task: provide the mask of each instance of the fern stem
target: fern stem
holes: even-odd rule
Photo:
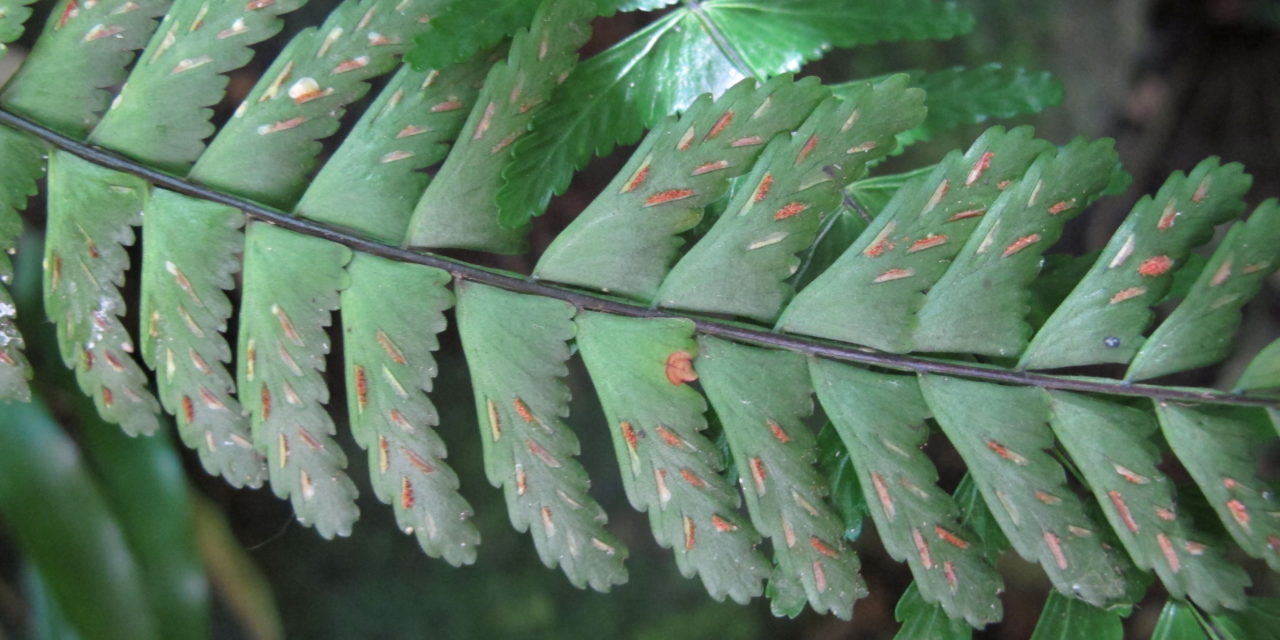
[[[446,270],[459,280],[478,282],[513,291],[559,299],[586,310],[631,317],[692,319],[700,333],[745,343],[803,353],[807,355],[915,373],[931,373],[1024,386],[1146,398],[1155,400],[1280,408],[1280,398],[1273,394],[1239,394],[1204,388],[1174,388],[1087,377],[1045,374],[907,355],[891,354],[860,346],[774,332],[733,323],[670,312],[599,295],[577,291],[536,281],[532,277],[494,270],[447,257],[390,246],[336,227],[310,221],[155,170],[125,157],[72,138],[6,110],[0,108],[0,125],[11,127],[94,164],[130,174],[166,189],[240,209],[249,217],[302,234],[335,242],[354,250],[402,262],[414,263]]]

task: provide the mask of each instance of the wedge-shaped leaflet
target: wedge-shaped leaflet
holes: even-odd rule
[[[1142,345],[1142,335],[1153,317],[1151,309],[1168,291],[1174,270],[1182,264],[1190,248],[1208,239],[1213,226],[1233,217],[1243,209],[1241,197],[1252,181],[1237,163],[1222,165],[1214,158],[1201,162],[1188,176],[1176,172],[1154,196],[1140,200],[1089,271],[1031,340],[1018,367],[1038,369],[1107,362],[1128,362]]]
[[[933,640],[969,640],[972,636],[972,629],[962,621],[949,617],[940,606],[926,602],[919,593],[918,586],[913,582],[901,596],[894,610],[895,618],[901,625],[893,640],[918,640],[926,638]]]
[[[936,285],[926,293],[912,338],[913,350],[976,353],[1008,357],[1020,353],[1033,331],[1026,318],[1032,297],[1029,287],[1040,272],[1043,252],[1060,238],[1065,223],[1083,210],[1121,171],[1111,140],[1088,142],[1077,139],[1063,148],[1038,157],[1021,181],[1002,192]]]
[[[0,0],[0,59],[4,56],[7,48],[4,43],[12,42],[22,35],[26,20],[30,17],[32,10],[28,5],[33,4],[36,0]]]
[[[742,1],[708,1],[675,9],[652,24],[583,64],[582,69],[568,80],[551,105],[535,119],[533,131],[516,145],[513,164],[504,175],[510,183],[498,195],[503,217],[513,225],[543,212],[552,193],[563,193],[575,172],[593,156],[606,154],[616,145],[638,141],[646,127],[654,127],[662,117],[688,108],[701,93],[719,95],[736,82],[752,74],[760,78],[798,69],[802,62],[818,57],[830,46],[849,46],[901,39],[950,37],[971,29],[973,17],[950,2],[923,0],[894,0],[865,6],[830,0]]]
[[[1051,592],[1045,604],[1030,640],[1123,640],[1124,632],[1122,617],[1117,612],[1097,608],[1077,599],[1068,597],[1056,592]]]
[[[1250,416],[1210,407],[1199,408],[1157,401],[1156,410],[1165,437],[1174,453],[1195,481],[1227,530],[1243,550],[1251,556],[1264,559],[1273,570],[1280,570],[1280,508],[1268,483],[1256,474],[1256,455],[1259,445],[1270,438],[1270,433]]]
[[[254,443],[267,457],[270,483],[277,496],[290,499],[300,523],[315,527],[322,536],[348,535],[358,514],[355,486],[345,473],[346,457],[332,437],[336,431],[332,420],[322,405],[328,401],[328,390],[322,374],[330,344],[325,329],[338,302],[338,291],[346,284],[344,266],[351,258],[351,251],[343,246],[260,223],[253,223],[246,235],[242,302],[239,317],[237,381],[242,403],[249,412]]]
[[[929,412],[914,377],[880,374],[833,361],[814,359],[809,363],[818,396],[841,437],[856,470],[880,538],[891,557],[908,563],[924,601],[940,604],[949,616],[964,619],[977,628],[1000,619],[1003,611],[998,596],[1004,585],[985,555],[986,549],[977,535],[960,521],[960,511],[954,500],[937,486],[938,472],[921,449],[930,432],[925,422]]]
[[[792,81],[791,77],[781,77],[760,85],[750,80],[741,82],[715,101],[704,96],[679,118],[671,117],[652,131],[613,181],[549,246],[533,272],[539,278],[613,292],[647,300],[653,297],[682,241],[677,235],[694,227],[702,216],[704,207],[724,194],[730,178],[745,174],[773,136],[796,129],[826,92],[813,80]]]
[[[575,458],[579,452],[578,439],[562,420],[568,416],[570,392],[561,379],[568,373],[566,362],[571,354],[567,341],[574,337],[573,306],[553,299],[513,293],[483,285],[462,282],[458,286],[458,325],[474,388],[487,476],[492,484],[503,487],[512,524],[517,530],[530,532],[543,563],[554,568],[558,563],[573,584],[603,591],[626,581],[625,547],[605,529],[606,514],[588,493],[589,478]]]
[[[737,315],[771,322],[794,291],[786,281],[799,267],[797,253],[813,244],[826,216],[835,215],[842,202],[842,187],[863,174],[868,163],[888,154],[895,146],[894,136],[923,119],[923,92],[906,88],[907,76],[897,76],[875,85],[863,83],[843,101],[831,97],[818,106],[795,134],[775,138],[764,151],[745,183],[736,193],[710,231],[673,267],[656,296],[660,306]]]
[[[900,140],[904,145],[933,138],[937,135],[963,125],[979,124],[990,119],[999,119],[1040,112],[1061,102],[1063,97],[1063,87],[1049,72],[1034,72],[1018,67],[1005,68],[996,63],[973,68],[957,67],[940,71],[912,73],[912,85],[926,91],[928,114],[924,122],[901,136]],[[840,96],[845,89],[833,86],[833,92]]]
[[[124,79],[126,67],[133,57],[133,51],[143,46],[156,26],[155,18],[165,13],[171,3],[166,0],[99,0],[95,2],[80,0],[60,0],[54,7],[34,48],[0,95],[0,103],[9,109],[33,118],[67,135],[82,137],[97,123],[110,98],[107,89],[120,83]]]
[[[176,0],[131,72],[125,84],[90,137],[92,142],[143,160],[154,167],[172,171],[185,171],[204,149],[204,140],[214,133],[211,107],[222,100],[227,80],[222,74],[244,66],[254,54],[249,46],[275,35],[283,25],[280,15],[301,7],[306,0],[276,0],[271,2],[188,0]]]
[[[1049,148],[1048,143],[1033,139],[1031,128],[1023,127],[1007,132],[998,127],[986,131],[964,155],[953,151],[927,176],[905,185],[874,221],[830,268],[798,294],[779,319],[779,327],[792,332],[853,342],[895,352],[909,351],[917,312],[925,302],[925,291],[937,282],[1001,192],[1024,174],[1034,158]]]
[[[78,385],[93,399],[103,419],[119,424],[131,435],[154,433],[159,425],[156,415],[160,407],[148,389],[148,378],[133,358],[134,341],[120,321],[127,308],[119,290],[130,261],[125,247],[133,242],[133,227],[138,222],[150,186],[138,178],[102,168],[59,151],[49,157],[48,202],[44,270],[45,314],[57,324],[58,345],[66,366],[75,368]]]
[[[751,347],[705,336],[699,338],[698,374],[726,435],[754,524],[773,543],[775,567],[769,585],[775,616],[803,608],[806,599],[815,611],[850,619],[854,601],[868,593],[859,573],[860,563],[855,552],[845,543],[843,523],[826,500],[827,486],[815,466],[818,454],[817,440],[803,420],[813,409],[805,358],[801,354]]]
[[[1280,388],[1280,339],[1268,345],[1259,352],[1248,365],[1237,383],[1237,388],[1242,390],[1276,388]]]
[[[440,422],[436,409],[427,396],[438,368],[431,353],[439,347],[435,336],[447,327],[443,312],[453,303],[447,272],[411,264],[394,262],[366,254],[357,254],[347,268],[352,284],[341,293],[344,359],[348,411],[352,432],[358,444],[368,451],[371,481],[378,499],[393,506],[399,528],[415,535],[424,551],[434,557],[442,557],[455,566],[473,562],[480,535],[469,519],[473,512],[469,504],[458,492],[459,480],[444,460],[447,448],[433,428]]]
[[[27,382],[32,373],[23,354],[24,341],[16,325],[17,309],[8,288],[14,277],[10,256],[15,250],[23,225],[19,212],[25,208],[27,199],[38,192],[38,181],[44,174],[43,149],[41,145],[21,134],[8,128],[0,128],[0,166],[5,167],[0,173],[0,401],[25,400],[31,397]]]
[[[761,593],[761,582],[769,575],[769,564],[754,548],[760,537],[750,523],[738,516],[740,497],[719,472],[725,467],[718,448],[704,436],[706,401],[689,383],[698,378],[692,364],[697,355],[693,323],[687,320],[629,318],[585,311],[577,317],[578,345],[603,406],[629,500],[635,508],[649,513],[653,534],[660,545],[674,549],[678,567],[687,578],[699,573],[708,592],[717,600],[728,596],[741,603]]]
[[[550,99],[553,91],[577,63],[577,51],[590,37],[589,19],[594,15],[594,5],[588,0],[543,0],[533,19],[533,27],[515,35],[507,61],[495,64],[455,146],[419,203],[410,222],[406,243],[416,247],[446,247],[475,249],[505,253],[523,253],[528,224],[500,225],[496,202],[497,192],[502,184],[501,173],[511,153],[511,145],[526,132],[538,110]]]
[[[296,208],[299,215],[313,220],[354,229],[362,234],[390,244],[398,244],[403,240],[410,213],[430,178],[423,170],[441,160],[460,131],[468,109],[474,102],[489,61],[486,55],[442,70],[418,72],[404,66],[393,76],[318,174]]]
[[[235,286],[233,275],[240,267],[236,254],[242,246],[240,213],[225,206],[157,189],[148,201],[143,222],[143,263],[140,305],[142,355],[148,365],[157,372],[157,387],[162,404],[176,417],[178,431],[185,445],[196,450],[206,471],[223,476],[234,486],[260,486],[266,474],[264,458],[253,446],[249,426],[234,395],[234,382],[226,367],[233,354],[222,335],[233,306],[224,291]]]
[[[1134,358],[1125,377],[1131,380],[1146,379],[1214,363],[1229,355],[1241,318],[1241,308],[1255,296],[1267,278],[1280,264],[1280,204],[1275,200],[1267,200],[1244,222],[1232,226],[1179,306],[1160,325],[1145,342]]]
[[[1200,606],[1213,611],[1223,607],[1238,608],[1244,604],[1244,589],[1249,581],[1243,570],[1226,559],[1224,550],[1193,528],[1186,514],[1179,511],[1171,481],[1158,468],[1160,454],[1149,438],[1158,428],[1155,419],[1148,412],[1070,392],[1050,391],[1051,426],[1078,468],[1136,566],[1155,571],[1173,597],[1191,597]]]
[[[391,70],[415,33],[423,29],[433,9],[443,0],[348,0],[333,11],[319,28],[303,30],[288,43],[198,161],[191,174],[193,180],[287,210],[304,190],[322,139],[336,133],[346,105],[367,93],[369,80]]]
[[[1078,496],[1067,485],[1063,467],[1045,451],[1053,446],[1053,436],[1047,424],[1050,415],[1046,400],[1037,389],[1004,386],[924,374],[920,379],[921,390],[939,425],[963,458],[984,499],[1015,550],[1026,559],[1040,563],[1059,592],[1102,607],[1126,596],[1127,585],[1123,572],[1128,563],[1108,548],[1098,526],[1088,517]]]

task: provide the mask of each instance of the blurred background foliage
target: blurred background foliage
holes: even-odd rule
[[[871,528],[852,527],[872,595],[858,603],[852,624],[807,613],[794,620],[775,619],[763,598],[746,607],[711,601],[698,583],[680,578],[669,553],[653,544],[646,519],[629,508],[615,473],[599,406],[580,370],[570,377],[576,398],[570,423],[583,442],[582,461],[597,483],[592,492],[609,513],[610,527],[631,550],[629,583],[607,594],[576,590],[557,572],[543,569],[526,537],[511,530],[500,493],[485,482],[465,362],[454,335],[444,334],[434,398],[441,412],[441,431],[484,539],[476,565],[458,570],[423,556],[412,538],[397,534],[391,514],[366,491],[361,503],[363,520],[350,538],[328,542],[294,523],[288,505],[265,491],[237,491],[200,471],[198,462],[170,436],[132,440],[98,419],[56,359],[51,327],[39,313],[39,221],[33,219],[18,266],[17,291],[41,404],[0,406],[0,638],[152,637],[277,638],[725,638],[891,638],[896,630],[893,608],[911,576],[882,552]],[[1111,135],[1135,181],[1128,195],[1105,200],[1064,239],[1068,249],[1084,251],[1100,245],[1140,193],[1152,190],[1169,174],[1212,154],[1244,163],[1255,177],[1252,203],[1280,193],[1280,3],[1270,0],[962,0],[978,17],[975,33],[953,41],[894,43],[835,53],[803,70],[832,83],[902,70],[935,70],[992,63],[1051,71],[1066,88],[1063,105],[1023,119],[1052,141]],[[979,638],[1029,637],[1049,588],[1038,569],[1006,554],[1005,623],[974,635]],[[535,245],[554,236],[615,172],[628,154],[626,148],[589,166],[537,227]],[[966,146],[985,125],[973,125],[917,145],[876,172],[883,174],[931,164],[952,148]],[[1241,350],[1247,353],[1280,334],[1279,285],[1273,277],[1269,293],[1249,308]],[[599,51],[655,16],[626,14],[599,21],[585,55]],[[1128,637],[1148,637],[1164,600],[1157,586],[1125,623]],[[948,489],[958,483],[964,468],[944,441],[928,444]],[[288,20],[292,31],[317,21],[337,2],[315,0]],[[252,66],[233,77],[223,118],[262,70]],[[1275,575],[1251,566],[1257,595],[1280,594]],[[1181,383],[1210,384],[1239,364],[1228,362],[1219,369],[1195,373]],[[333,415],[345,417],[344,393],[334,392]],[[362,476],[365,456],[350,455],[353,476]],[[271,60],[273,45],[263,45],[255,62]],[[528,270],[520,256],[503,266]],[[21,41],[4,64],[20,60]],[[839,501],[856,513],[856,497]]]

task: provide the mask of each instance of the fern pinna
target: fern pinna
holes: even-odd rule
[[[627,550],[592,495],[568,416],[567,364],[578,351],[600,400],[625,494],[687,577],[697,575],[715,599],[769,596],[776,614],[796,616],[805,606],[846,618],[866,591],[852,528],[828,492],[860,495],[886,549],[916,580],[899,605],[903,637],[961,636],[1003,617],[996,560],[1006,547],[1041,566],[1056,590],[1041,621],[1047,632],[1067,618],[1114,630],[1153,572],[1171,595],[1207,612],[1246,607],[1247,573],[1229,559],[1239,551],[1280,570],[1280,510],[1253,457],[1280,426],[1280,343],[1262,350],[1229,391],[1141,383],[1225,359],[1245,306],[1279,264],[1280,206],[1269,200],[1245,215],[1249,177],[1239,165],[1208,159],[1141,200],[1088,268],[1066,288],[1044,258],[1071,219],[1127,182],[1110,141],[1044,142],[1029,128],[992,128],[927,169],[871,177],[885,157],[954,125],[1038,110],[1059,96],[1048,76],[994,67],[896,75],[832,86],[788,74],[832,46],[959,35],[972,25],[968,12],[935,0],[877,2],[713,0],[671,8],[638,32],[578,64],[594,18],[621,10],[661,10],[667,2],[564,0],[479,6],[453,0],[347,0],[287,42],[224,124],[212,124],[228,80],[305,0],[60,0],[33,49],[0,95],[0,238],[11,251],[22,226],[20,212],[46,172],[44,295],[62,358],[104,418],[139,436],[160,430],[162,408],[207,469],[239,487],[267,484],[323,536],[348,535],[358,515],[323,372],[340,361],[351,433],[368,455],[371,487],[426,553],[457,565],[474,562],[480,538],[447,457],[430,394],[438,339],[452,306],[471,376],[488,480],[504,492],[512,525],[529,533],[543,562],[600,591],[625,582]],[[638,141],[630,160],[540,256],[529,277],[426,252],[426,248],[526,252],[534,218],[592,156]],[[13,402],[29,398],[27,367],[8,294],[0,304],[0,393]],[[971,475],[948,494],[922,444],[937,431],[952,443]],[[16,39],[32,2],[0,2],[0,37]],[[1165,443],[1196,485],[1177,487],[1160,465]],[[138,300],[123,295],[137,234],[141,234]],[[816,463],[837,453],[850,468],[831,488]],[[1178,491],[1205,498],[1218,523],[1179,507]],[[1188,259],[1222,225],[1230,225],[1206,262]],[[342,330],[341,358],[329,353],[334,311]],[[345,112],[375,85],[378,93],[351,119]],[[322,163],[322,143],[351,125]],[[1153,308],[1178,303],[1157,325]]]

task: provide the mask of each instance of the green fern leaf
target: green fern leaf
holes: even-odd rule
[[[301,7],[307,0],[281,0],[270,2],[209,2],[205,0],[177,0],[144,51],[118,94],[90,137],[93,142],[146,161],[153,166],[170,171],[186,170],[204,149],[204,140],[214,133],[211,107],[222,99],[227,80],[222,74],[245,65],[253,55],[250,46],[277,33],[284,24],[278,16]]]
[[[799,70],[802,63],[819,58],[833,46],[847,47],[906,39],[947,39],[973,30],[973,15],[949,1],[921,0],[884,0],[874,3],[850,3],[843,0],[709,0],[693,6],[694,14],[710,23],[712,30],[729,43],[754,75],[760,77]]]
[[[22,35],[25,29],[25,23],[33,11],[28,5],[32,4],[37,0],[2,0],[0,4],[0,58],[4,58],[7,48],[5,44],[13,41]]]
[[[1227,530],[1245,552],[1252,556],[1264,559],[1273,570],[1280,570],[1280,511],[1272,489],[1265,480],[1257,477],[1255,455],[1259,445],[1268,435],[1240,416],[1210,408],[1195,408],[1162,402],[1156,404],[1156,411],[1165,437],[1171,448],[1203,492]]]
[[[1031,298],[1029,288],[1039,271],[1043,250],[1059,240],[1065,223],[1083,210],[1110,182],[1114,173],[1120,171],[1112,142],[1107,139],[1090,143],[1078,139],[1056,152],[1047,153],[1036,160],[1020,182],[1002,191],[937,284],[928,291],[916,317],[916,325],[912,339],[914,350],[989,354],[1008,357],[1020,352],[1033,332],[1026,320]]]
[[[1035,157],[1047,150],[1048,144],[1033,139],[1031,129],[1023,127],[1007,132],[994,127],[977,140],[964,155],[952,153],[928,176],[903,187],[873,223],[830,269],[799,293],[780,318],[779,327],[792,332],[847,341],[896,352],[909,351],[915,322],[913,317],[926,300],[923,292],[938,280],[1004,188],[1021,177]]]
[[[437,366],[431,353],[439,346],[434,336],[446,328],[443,312],[453,303],[446,286],[451,279],[447,272],[358,253],[347,269],[352,284],[341,293],[348,412],[352,431],[358,444],[368,451],[371,482],[378,499],[393,506],[400,529],[415,534],[423,550],[432,557],[442,557],[454,566],[473,563],[480,534],[469,520],[473,509],[458,492],[459,482],[453,470],[444,462],[446,446],[434,430],[440,418],[425,392],[430,391]]]
[[[972,629],[962,621],[948,617],[940,606],[927,603],[920,595],[917,584],[913,583],[908,586],[895,607],[895,618],[901,625],[893,640],[969,640],[972,636]]]
[[[919,141],[927,141],[942,133],[964,125],[978,124],[993,119],[1013,118],[1020,115],[1037,113],[1060,103],[1063,98],[1063,87],[1053,76],[1046,72],[1033,72],[1019,67],[1005,68],[997,63],[973,68],[957,67],[941,71],[912,73],[912,86],[926,90],[928,114],[924,122],[901,136],[900,141],[904,146]],[[840,96],[842,90],[838,87],[832,87],[833,92]]]
[[[799,268],[797,253],[813,243],[826,217],[834,215],[842,200],[842,187],[863,174],[868,163],[889,153],[894,148],[894,135],[912,126],[924,116],[923,93],[908,89],[903,75],[873,85],[866,83],[844,101],[830,98],[821,103],[793,135],[772,141],[744,182],[754,188],[739,188],[709,233],[680,260],[664,280],[656,298],[660,306],[742,316],[770,322],[793,293],[785,280]]]
[[[704,207],[724,194],[730,179],[747,172],[768,141],[780,133],[794,130],[814,108],[824,92],[815,83],[782,77],[757,86],[754,81],[744,81],[714,101],[703,97],[678,119],[672,117],[650,133],[615,179],[546,249],[533,274],[539,278],[598,289],[647,300],[652,298],[671,264],[681,241],[676,235],[694,227],[701,218]]]
[[[65,134],[80,137],[93,128],[108,105],[109,95],[107,88],[117,85],[124,79],[124,70],[133,57],[133,51],[143,46],[156,26],[155,18],[165,13],[170,3],[166,0],[100,0],[92,3],[75,0],[61,0],[54,8],[35,47],[0,95],[0,104],[16,112],[34,117]]]
[[[1002,609],[998,596],[1003,587],[1002,579],[983,555],[986,551],[980,539],[959,521],[960,511],[951,497],[937,487],[937,471],[920,449],[929,433],[924,421],[930,413],[913,378],[869,372],[840,363],[814,359],[810,367],[819,398],[849,451],[883,545],[895,559],[907,562],[923,599],[940,605],[950,617],[966,620],[976,628],[1001,619]]]
[[[222,290],[233,288],[233,275],[240,265],[234,254],[242,248],[241,217],[223,205],[194,199],[164,190],[154,190],[143,217],[143,264],[140,303],[142,354],[147,364],[157,372],[157,388],[164,407],[177,418],[177,428],[184,444],[197,451],[205,470],[225,477],[233,486],[260,487],[266,472],[264,459],[253,446],[251,433],[234,393],[234,383],[225,366],[233,354],[221,336],[233,307]]]
[[[1211,640],[1202,628],[1199,618],[1192,605],[1172,599],[1166,602],[1160,614],[1150,640]]]
[[[534,18],[532,29],[516,34],[507,61],[493,66],[457,143],[417,206],[409,226],[406,244],[416,247],[446,247],[476,249],[504,253],[523,252],[528,224],[501,224],[494,206],[497,190],[502,186],[501,172],[511,152],[510,145],[526,132],[531,121],[577,62],[577,51],[589,38],[591,31],[588,21],[595,7],[587,0],[544,0]]]
[[[1275,388],[1280,387],[1280,339],[1271,343],[1257,354],[1245,369],[1236,385],[1241,390]]]
[[[127,308],[119,290],[129,263],[126,246],[133,243],[133,225],[137,224],[150,187],[142,179],[105,169],[59,151],[50,156],[48,188],[49,211],[46,230],[44,285],[46,315],[57,324],[58,345],[65,365],[75,369],[78,384],[93,399],[103,419],[119,424],[130,435],[154,433],[160,425],[156,415],[160,407],[148,388],[148,378],[132,357],[134,342],[119,320]],[[77,215],[92,210],[93,216]]]
[[[474,60],[437,71],[416,72],[405,65],[389,82],[318,174],[296,208],[299,215],[314,220],[352,229],[387,243],[398,244],[403,240],[410,214],[430,178],[422,170],[441,161],[461,129],[468,109],[474,103],[489,60],[481,56]],[[365,176],[360,180],[350,180],[355,175]]]
[[[775,568],[769,586],[775,615],[801,609],[806,599],[817,613],[830,612],[844,619],[851,619],[854,600],[868,594],[859,573],[860,563],[856,553],[845,544],[843,523],[825,499],[827,488],[814,465],[818,452],[816,438],[802,420],[812,412],[811,391],[807,382],[807,364],[800,354],[754,348],[704,336],[699,338],[697,374],[726,434],[739,477],[743,485],[748,510],[757,528],[773,542]]]
[[[359,512],[354,502],[356,488],[343,471],[347,458],[332,437],[336,431],[331,418],[322,407],[329,395],[322,375],[330,342],[325,332],[331,310],[338,308],[338,292],[346,285],[344,268],[352,252],[343,246],[262,224],[254,224],[246,235],[244,265],[246,274],[240,312],[237,379],[241,402],[250,413],[253,438],[258,450],[266,454],[271,485],[277,496],[290,499],[300,523],[315,527],[324,538],[348,535]],[[270,280],[251,275],[271,273]]]
[[[1077,599],[1064,596],[1056,592],[1050,592],[1030,640],[1123,640],[1124,632],[1122,617],[1115,612],[1097,608]]]
[[[300,32],[283,50],[197,162],[190,175],[193,180],[287,210],[307,187],[307,177],[322,146],[318,141],[335,133],[346,106],[368,92],[368,80],[392,70],[414,35],[425,27],[424,19],[442,0],[348,0],[331,13],[321,27]]]
[[[1240,309],[1258,293],[1267,278],[1280,264],[1280,203],[1269,199],[1244,222],[1233,225],[1180,305],[1149,337],[1135,356],[1124,378],[1131,380],[1139,380],[1216,363],[1231,353],[1232,341],[1241,320]]]
[[[1161,457],[1148,438],[1158,429],[1154,418],[1147,412],[1072,393],[1048,391],[1053,429],[1077,466],[1135,564],[1145,570],[1154,570],[1174,597],[1190,596],[1202,607],[1215,611],[1221,607],[1238,608],[1244,604],[1244,589],[1250,581],[1240,568],[1228,563],[1223,551],[1192,529],[1189,519],[1178,510],[1170,480],[1157,468]]]
[[[687,578],[699,573],[708,592],[718,600],[728,596],[742,604],[761,593],[761,583],[769,574],[768,562],[754,548],[760,536],[737,512],[741,499],[721,475],[724,464],[715,446],[704,436],[706,401],[687,384],[698,377],[692,366],[697,352],[692,321],[626,318],[588,311],[576,316],[579,348],[605,412],[626,491],[632,506],[649,513],[652,531],[659,545],[674,549],[678,567]]]
[[[627,580],[623,563],[628,551],[604,527],[605,513],[587,492],[589,480],[575,458],[580,448],[576,437],[562,421],[568,415],[569,391],[560,379],[568,373],[565,364],[571,353],[566,342],[574,336],[573,307],[560,301],[512,293],[486,286],[463,283],[458,288],[458,324],[472,378],[485,453],[486,474],[493,485],[503,487],[512,524],[520,531],[530,531],[543,562],[551,568],[559,564],[572,583],[604,591]]]
[[[1099,607],[1125,598],[1126,584],[1123,573],[1128,561],[1107,549],[1098,526],[1087,516],[1078,497],[1065,485],[1065,475],[1060,464],[1044,452],[1053,445],[1053,436],[1048,426],[1049,408],[1037,389],[1000,386],[933,375],[921,376],[921,389],[940,426],[966,463],[991,511],[1014,547],[1023,558],[1040,563],[1058,591]]]
[[[1151,307],[1169,289],[1173,268],[1182,263],[1191,247],[1206,240],[1211,227],[1236,215],[1244,208],[1240,199],[1252,180],[1238,164],[1221,165],[1215,158],[1200,163],[1189,175],[1174,174],[1153,198],[1145,197],[1138,203],[1087,274],[1032,339],[1019,363],[1019,368],[1038,369],[1107,362],[1128,362],[1142,345],[1141,335],[1152,319]]]
[[[23,352],[24,340],[16,325],[17,308],[7,288],[14,277],[10,255],[15,249],[24,224],[18,212],[24,208],[29,197],[37,193],[39,180],[44,174],[43,146],[21,134],[7,128],[0,128],[0,163],[5,169],[0,175],[0,401],[30,399],[28,380],[32,375]]]

